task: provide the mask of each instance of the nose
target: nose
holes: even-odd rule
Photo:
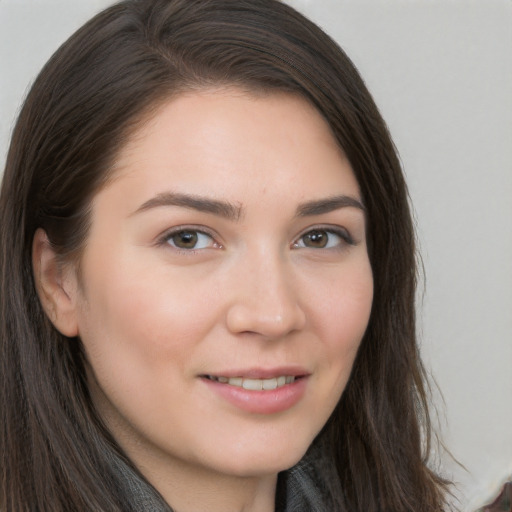
[[[293,332],[302,330],[306,322],[306,316],[295,285],[286,264],[277,257],[272,259],[267,256],[257,258],[246,258],[239,271],[234,273],[233,294],[227,313],[226,321],[229,331],[235,334],[248,333],[256,334],[268,339],[280,339]]]

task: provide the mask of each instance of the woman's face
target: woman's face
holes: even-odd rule
[[[81,262],[80,279],[75,299],[76,325],[90,366],[88,377],[94,403],[116,438],[144,473],[157,464],[247,477],[275,473],[298,462],[327,420],[343,392],[370,315],[373,285],[365,238],[365,217],[358,185],[350,166],[320,114],[303,99],[286,94],[254,95],[227,89],[186,94],[168,102],[126,145],[117,159],[114,179],[93,198],[91,230]]]

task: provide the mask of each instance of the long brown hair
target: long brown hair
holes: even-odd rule
[[[288,6],[275,0],[125,0],[99,14],[73,35],[46,64],[29,93],[14,130],[0,196],[0,361],[1,369],[0,440],[1,464],[0,511],[132,511],[104,454],[109,450],[123,453],[95,413],[88,395],[80,340],[63,337],[45,316],[36,294],[31,267],[31,245],[36,228],[43,228],[61,258],[78,258],[87,237],[90,200],[107,179],[116,154],[135,128],[163,101],[186,90],[233,85],[255,92],[287,91],[304,96],[324,116],[348,158],[359,183],[367,212],[369,254],[374,277],[374,302],[370,320],[349,383],[333,415],[315,442],[321,455],[335,464],[334,476],[320,475],[340,510],[355,511],[429,512],[443,510],[446,483],[427,467],[430,431],[424,375],[415,338],[415,300],[416,270],[414,238],[406,188],[396,152],[385,124],[356,69],[342,50],[316,26]]]

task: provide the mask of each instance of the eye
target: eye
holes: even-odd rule
[[[313,229],[305,233],[293,244],[294,248],[330,249],[341,248],[345,244],[353,245],[354,243],[351,237],[347,231],[340,228],[338,229],[323,229],[319,228],[317,229]]]
[[[216,245],[212,237],[208,234],[199,230],[189,229],[179,229],[181,230],[169,233],[165,235],[165,242],[173,247],[183,250],[194,250],[205,249],[211,247],[215,247]]]

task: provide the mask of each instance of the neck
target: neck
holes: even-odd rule
[[[139,465],[141,471],[147,479],[158,491],[175,512],[197,512],[198,510],[212,512],[274,512],[277,475],[270,475],[243,477],[226,475],[174,462],[171,466],[153,461],[153,463]]]

